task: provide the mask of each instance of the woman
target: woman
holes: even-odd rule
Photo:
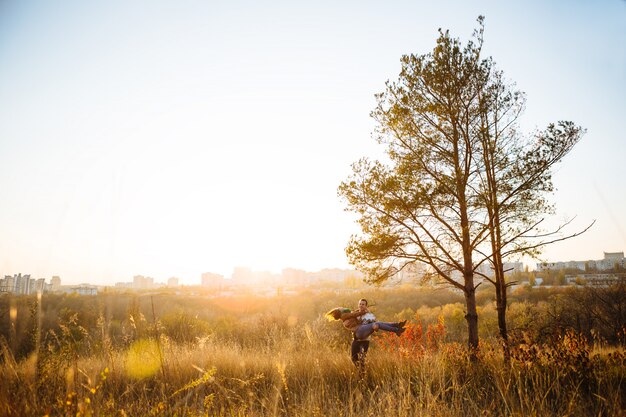
[[[354,333],[355,340],[365,340],[376,331],[381,330],[392,332],[399,336],[406,330],[403,327],[406,322],[393,323],[376,321],[375,317],[369,312],[367,300],[361,299],[359,302],[358,310],[352,311],[347,308],[338,307],[333,309],[326,313],[326,318],[337,320],[342,320],[343,326]],[[364,315],[367,320],[363,320]]]

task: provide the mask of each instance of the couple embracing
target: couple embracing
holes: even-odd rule
[[[352,332],[354,337],[351,348],[351,357],[354,364],[358,366],[362,371],[364,365],[365,356],[369,347],[369,337],[376,331],[381,330],[395,333],[397,336],[401,336],[405,330],[404,326],[407,321],[389,323],[377,321],[375,316],[368,310],[368,303],[366,299],[360,299],[358,303],[358,310],[352,310],[348,308],[340,307],[335,308],[326,313],[326,317],[332,320],[342,320],[343,326]]]

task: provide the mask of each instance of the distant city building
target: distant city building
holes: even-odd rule
[[[23,295],[34,294],[41,292],[47,291],[47,287],[44,278],[37,279],[31,278],[29,274],[23,275],[21,273],[11,276],[7,275],[2,279],[0,279],[0,292],[3,292]]]
[[[23,277],[21,273],[14,276],[14,293],[21,294],[30,294],[30,285],[31,279],[29,274],[24,275]]]
[[[317,272],[313,272],[307,273],[308,283],[310,285],[316,284],[324,282],[337,283],[344,283],[351,280],[360,280],[364,277],[362,273],[354,270],[350,270],[335,268],[326,268]]]
[[[81,295],[97,295],[97,287],[93,285],[82,283],[84,284],[80,284],[77,286],[72,286],[66,291],[69,293]]]
[[[61,278],[58,276],[52,276],[50,283],[51,288],[53,291],[57,289],[61,286]]]
[[[223,285],[224,281],[224,276],[216,273],[206,272],[201,274],[201,285],[205,287],[215,288],[219,288]]]
[[[178,287],[179,283],[179,279],[176,277],[171,277],[168,279],[167,286],[170,287]]]
[[[15,285],[14,284],[14,280],[13,276],[7,275],[6,274],[4,278],[0,280],[0,292],[13,293]]]
[[[525,270],[523,262],[504,262],[503,266],[504,268],[505,273],[521,273]]]
[[[133,288],[138,289],[148,289],[153,288],[154,284],[154,279],[151,277],[145,277],[142,275],[135,275],[133,278]]]
[[[503,270],[505,274],[510,274],[515,273],[524,272],[524,264],[521,262],[503,262]],[[483,263],[478,267],[476,271],[487,276],[487,277],[491,277],[495,276],[495,273],[493,267],[490,263]]]
[[[624,252],[604,252],[604,258],[600,260],[577,261],[557,262],[541,262],[536,264],[537,271],[558,270],[565,270],[563,269],[586,271],[590,271],[594,270],[601,271],[611,270],[621,268],[626,270],[626,260],[624,257]]]
[[[620,261],[624,259],[624,252],[604,252],[604,258],[605,260],[609,260]]]
[[[626,273],[617,274],[613,273],[595,273],[593,274],[587,274],[567,275],[565,278],[567,284],[583,285],[597,287],[607,287],[611,285],[615,284],[619,282],[626,282]]]
[[[6,274],[2,282],[4,283],[0,286],[3,292],[6,292],[16,294],[29,294],[30,286],[30,275],[28,274],[23,275],[20,273],[12,276]]]
[[[481,282],[486,278],[491,278],[495,276],[495,273],[492,265],[488,262],[484,262],[477,267],[475,267],[475,273],[474,277],[477,282]],[[509,275],[518,272],[524,272],[525,268],[523,262],[503,262],[503,268],[505,275]],[[464,279],[461,271],[455,269],[450,272],[450,276],[453,280],[457,282],[462,283]]]
[[[47,290],[45,280],[45,278],[40,278],[35,281],[34,290],[36,292],[40,292],[42,293]],[[31,293],[32,291],[34,289],[31,289]]]

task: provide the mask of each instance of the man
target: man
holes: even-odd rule
[[[356,333],[354,333],[351,348],[351,357],[352,361],[357,368],[360,376],[363,376],[365,371],[365,360],[367,352],[369,348],[370,338],[371,334],[362,340],[356,339]],[[364,314],[356,319],[361,322],[363,321],[363,317],[370,314],[367,308],[368,306],[367,300],[363,299],[359,299],[358,310]]]

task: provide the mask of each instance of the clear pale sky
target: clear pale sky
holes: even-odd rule
[[[131,281],[134,274],[153,276],[159,282],[176,275],[184,283],[197,283],[201,272],[215,272],[229,276],[236,265],[277,272],[288,266],[313,271],[328,267],[348,268],[343,248],[357,227],[337,196],[337,185],[350,174],[350,164],[362,156],[376,157],[382,150],[370,136],[374,125],[369,115],[386,80],[397,78],[402,53],[427,53],[434,47],[439,26],[465,41],[470,37],[478,15],[486,15],[485,50],[528,97],[522,125],[529,131],[560,119],[572,120],[589,131],[555,173],[557,219],[577,215],[572,231],[596,219],[596,225],[583,236],[545,249],[544,260],[601,259],[603,251],[626,251],[626,134],[626,0],[581,1],[308,1],[19,1],[0,2],[0,275],[26,273],[38,278],[60,275],[64,283]]]

